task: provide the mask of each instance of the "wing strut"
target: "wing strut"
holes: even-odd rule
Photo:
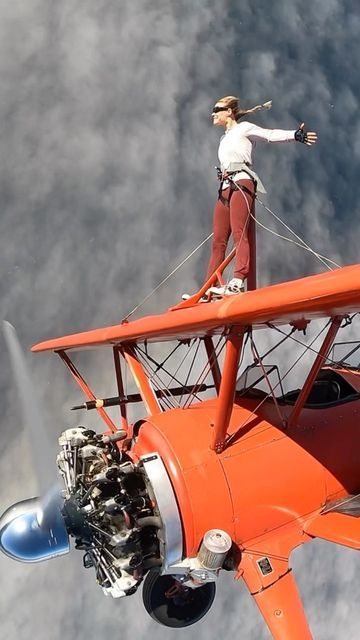
[[[221,381],[215,419],[215,426],[212,440],[211,447],[217,453],[221,453],[225,447],[225,438],[233,407],[236,384],[236,379],[243,342],[244,332],[244,327],[235,326],[231,330],[227,338],[223,373]]]
[[[307,400],[312,387],[317,376],[330,350],[342,322],[343,316],[336,316],[332,318],[329,329],[327,333],[306,380],[289,417],[288,423],[288,427],[291,427],[296,424],[300,414]]]
[[[218,281],[222,285],[226,283],[223,277],[223,272],[233,259],[235,255],[235,246],[228,255],[212,275],[208,279],[202,286],[198,292],[193,295],[187,300],[183,301],[175,306],[170,308],[171,311],[182,309],[189,307],[191,307],[199,302],[203,295],[205,295],[206,291]]]
[[[132,347],[126,344],[121,350],[132,374],[135,382],[138,387],[140,393],[147,411],[149,415],[159,413],[162,411],[155,393],[152,387],[149,379],[146,375],[144,370],[141,364],[137,358]]]
[[[69,370],[71,374],[86,396],[91,400],[96,402],[96,397],[92,391],[89,386],[65,351],[61,350],[56,352]],[[116,433],[118,429],[109,416],[105,410],[100,406],[95,405],[95,407],[100,416],[109,428],[111,432]]]

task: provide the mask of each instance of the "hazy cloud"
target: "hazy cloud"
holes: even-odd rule
[[[51,336],[117,322],[210,232],[212,207],[217,187],[214,172],[219,132],[211,130],[209,117],[213,101],[225,94],[238,94],[246,107],[272,98],[274,109],[256,118],[258,124],[292,129],[302,120],[319,133],[319,144],[311,150],[302,145],[259,145],[256,151],[257,168],[268,190],[267,203],[316,250],[343,264],[358,261],[359,123],[358,113],[359,77],[357,72],[360,23],[357,3],[337,0],[315,3],[292,0],[232,2],[145,0],[97,1],[0,0],[0,230],[1,316],[15,323],[24,346]],[[82,569],[80,553],[42,566],[22,566],[1,557],[1,634],[9,640],[22,640],[69,637],[81,640],[97,635],[127,638],[151,633],[170,640],[179,634],[156,626],[140,608],[141,594],[116,602],[104,598],[93,577]],[[355,583],[360,561],[355,552],[317,542],[294,553],[294,563],[315,639],[357,639],[359,587]],[[1,506],[31,494],[35,484],[7,360],[3,340],[0,379],[2,398]],[[245,589],[225,576],[212,612],[198,626],[182,633],[200,638],[238,632],[240,620],[243,637],[264,639],[270,636]],[[80,397],[53,356],[31,359],[54,438],[73,419],[67,408]],[[324,267],[308,254],[259,230],[259,264],[261,284],[299,277]],[[202,280],[210,247],[206,248],[149,301],[143,312],[153,312],[173,304],[184,290],[193,290]],[[282,228],[258,205],[259,220],[283,233]]]

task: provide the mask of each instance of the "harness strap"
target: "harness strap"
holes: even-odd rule
[[[266,190],[261,180],[256,172],[252,169],[250,163],[235,162],[231,162],[228,168],[228,174],[234,174],[238,172],[243,171],[249,175],[257,185],[257,190],[261,193],[266,193]]]
[[[217,168],[217,173],[218,177],[221,182],[219,191],[222,190],[224,182],[227,178],[233,176],[238,173],[243,171],[249,175],[249,176],[254,182],[256,186],[256,190],[262,193],[266,193],[266,190],[261,180],[256,172],[252,170],[250,164],[245,162],[231,162],[227,168],[221,166],[221,168]]]
[[[256,183],[254,183],[255,187],[255,191],[252,191],[245,186],[246,185],[239,184],[230,180],[230,184],[229,188],[230,190],[228,199],[224,197],[221,184],[218,194],[218,198],[225,206],[229,206],[231,197],[233,192],[239,190],[243,191],[249,195],[255,200],[256,194]]]

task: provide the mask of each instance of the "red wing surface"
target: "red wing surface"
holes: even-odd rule
[[[246,326],[262,326],[268,323],[285,324],[304,319],[331,317],[360,311],[360,265],[353,265],[317,275],[274,285],[237,295],[225,297],[219,301],[199,304],[186,308],[169,310],[159,315],[150,316],[113,326],[88,331],[42,342],[33,346],[32,351],[79,349],[107,344],[116,345],[132,342],[179,340],[223,333],[224,329],[233,325]]]

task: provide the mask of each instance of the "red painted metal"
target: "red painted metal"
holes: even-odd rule
[[[152,452],[158,452],[166,467],[176,498],[183,529],[184,557],[196,557],[205,533],[212,528],[221,528],[230,535],[239,552],[236,578],[243,579],[257,604],[275,640],[310,640],[311,636],[292,574],[289,570],[289,559],[293,549],[316,536],[360,549],[360,528],[356,518],[329,510],[333,504],[359,493],[358,415],[359,401],[356,394],[360,389],[359,376],[354,376],[354,396],[341,403],[314,409],[305,406],[306,399],[333,341],[344,314],[360,310],[360,264],[327,273],[250,292],[209,304],[202,304],[112,327],[108,327],[44,342],[34,347],[33,351],[56,350],[89,399],[96,398],[63,350],[110,343],[120,349],[135,379],[149,415],[137,427],[137,438],[129,442],[127,453],[135,461]],[[236,396],[235,388],[238,362],[245,328],[252,324],[292,322],[303,328],[312,317],[333,317],[331,326],[294,407],[283,404],[281,412],[288,425],[286,432],[272,397],[260,402],[249,394]],[[209,360],[212,353],[211,335],[224,332],[224,328],[229,328],[222,379],[216,366],[212,370],[219,396],[187,407],[161,412],[150,382],[134,351],[137,342],[199,336],[206,339]],[[351,385],[351,373],[338,368],[335,372]]]
[[[329,329],[321,346],[302,389],[299,395],[289,419],[288,424],[289,427],[296,423],[307,399],[316,378],[330,350],[343,318],[342,316],[337,316],[332,319]]]
[[[355,549],[360,550],[360,518],[350,515],[333,512],[328,512],[317,516],[312,520],[308,521],[304,528],[308,535],[315,537],[319,537],[323,539]]]
[[[63,350],[108,344],[112,345],[133,342],[177,340],[223,333],[225,327],[230,327],[235,324],[243,326],[262,326],[266,323],[289,323],[302,318],[308,319],[341,315],[360,311],[360,265],[355,265],[320,274],[259,289],[239,295],[225,297],[218,302],[197,305],[175,311],[169,311],[159,315],[146,317],[123,324],[79,333],[40,343],[32,347],[32,351]]]
[[[132,374],[144,403],[148,415],[155,414],[161,412],[161,409],[153,389],[145,372],[143,367],[137,358],[132,348],[129,345],[122,347],[122,352]]]
[[[227,531],[242,552],[237,574],[244,579],[276,640],[303,640],[311,637],[292,575],[288,574],[290,553],[295,547],[311,540],[312,531],[310,523],[317,517],[322,527],[317,529],[325,537],[326,523],[320,514],[325,504],[359,490],[359,463],[356,444],[358,437],[357,417],[354,413],[357,401],[320,411],[326,425],[321,422],[318,410],[304,409],[299,418],[299,425],[284,432],[273,403],[270,399],[256,411],[257,400],[243,397],[233,407],[228,429],[229,434],[237,432],[241,423],[246,425],[231,445],[218,455],[208,447],[209,435],[212,431],[219,399],[207,400],[186,410],[176,409],[153,417],[141,427],[131,453],[137,457],[147,452],[158,451],[165,463],[178,500],[184,530],[186,555],[192,557],[196,555],[205,532],[210,528],[217,527]],[[355,548],[360,545],[360,530],[354,525],[345,543]],[[257,561],[265,556],[271,563],[271,573],[263,576]],[[291,407],[285,407],[284,412],[290,415]],[[283,612],[274,617],[275,608]]]
[[[219,396],[215,420],[215,427],[211,445],[212,449],[219,453],[224,449],[226,434],[232,412],[236,383],[236,378],[238,370],[239,360],[243,342],[244,330],[238,327],[234,327],[227,338],[224,367],[222,378],[219,391]]]
[[[172,310],[185,309],[194,305],[198,303],[200,299],[204,296],[207,290],[212,286],[218,282],[220,285],[224,285],[225,283],[223,276],[224,271],[231,262],[235,256],[236,248],[234,247],[218,268],[216,270],[207,280],[202,286],[201,289],[192,296],[187,300],[181,302],[172,308]]]
[[[254,599],[262,614],[273,637],[279,640],[312,640],[313,636],[308,625],[298,589],[292,572],[288,571],[285,575],[280,578],[265,590],[261,590],[254,595]]]
[[[56,351],[70,372],[73,378],[83,391],[86,396],[89,400],[98,400],[72,361],[67,354],[63,351]],[[102,419],[112,432],[118,431],[118,429],[102,406],[96,406],[96,410]]]

